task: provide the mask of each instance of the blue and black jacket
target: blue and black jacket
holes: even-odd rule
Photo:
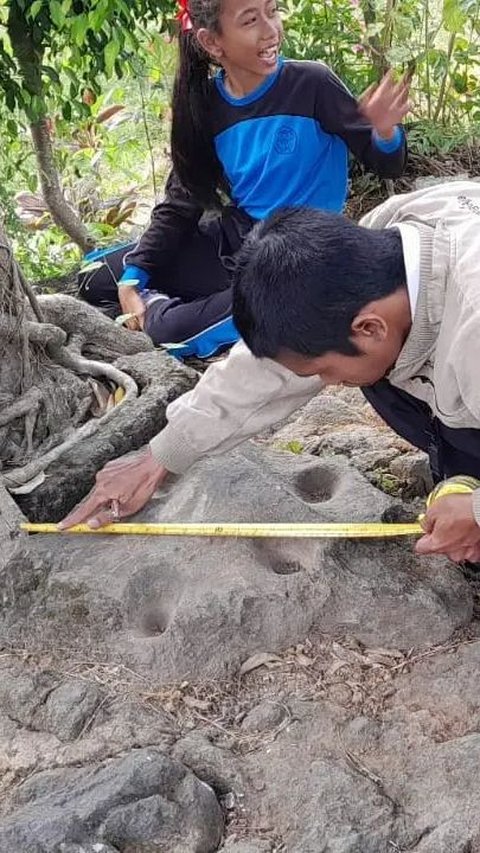
[[[236,99],[227,92],[222,71],[212,81],[212,121],[215,147],[230,185],[232,205],[222,215],[223,243],[219,250],[220,257],[226,261],[238,250],[245,235],[255,222],[284,207],[303,206],[335,212],[342,212],[347,197],[349,151],[368,169],[384,179],[401,176],[405,166],[407,153],[404,131],[398,126],[391,140],[386,141],[378,137],[361,113],[357,102],[336,75],[324,63],[280,60],[278,70],[266,79],[261,86],[244,98]],[[133,251],[127,256],[124,280],[138,279],[140,288],[147,287],[151,274],[171,261],[185,236],[198,225],[204,211],[172,172],[167,182],[165,199],[154,208],[150,225]]]

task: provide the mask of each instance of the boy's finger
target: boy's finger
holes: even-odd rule
[[[105,498],[99,494],[97,490],[93,489],[86,499],[74,508],[63,520],[59,522],[58,526],[61,531],[70,527],[83,523],[95,515],[100,508],[105,505]]]
[[[91,529],[97,529],[107,525],[115,523],[116,519],[112,518],[112,513],[110,509],[104,509],[100,511],[93,517],[86,519],[86,522]]]
[[[437,552],[436,544],[434,538],[433,534],[428,534],[424,536],[416,543],[415,550],[417,554],[424,555],[435,553]]]

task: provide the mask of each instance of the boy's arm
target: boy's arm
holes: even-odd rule
[[[150,449],[156,460],[172,473],[182,473],[194,463],[206,456],[225,452],[271,425],[285,418],[321,390],[323,384],[319,377],[302,378],[273,361],[254,357],[242,341],[233,348],[228,358],[211,366],[206,372],[194,389],[176,400],[167,409],[168,426],[150,442]]]
[[[93,527],[99,527],[114,520],[128,517],[142,509],[162,483],[169,472],[182,473],[191,465],[206,456],[224,452],[285,417],[305,403],[322,388],[320,377],[300,378],[269,359],[256,359],[242,343],[238,343],[225,361],[211,366],[193,391],[184,395],[170,405],[167,411],[168,426],[152,440],[149,447],[132,457],[123,457],[109,463],[97,474],[96,485],[90,494],[62,522],[62,529],[86,522]]]

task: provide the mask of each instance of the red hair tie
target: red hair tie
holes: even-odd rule
[[[188,4],[188,0],[178,0],[179,4],[179,11],[177,17],[180,22],[181,26],[183,32],[187,32],[193,29],[193,26],[191,18]]]

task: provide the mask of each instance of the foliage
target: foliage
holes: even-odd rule
[[[0,89],[4,92],[5,103],[12,112],[16,107],[23,111],[30,121],[35,121],[45,116],[52,105],[60,108],[64,118],[69,121],[75,113],[87,115],[89,103],[80,97],[87,86],[93,100],[100,92],[101,81],[112,76],[122,78],[126,61],[138,54],[143,27],[153,22],[160,30],[164,24],[164,16],[172,14],[173,0],[32,0],[0,0]]]
[[[350,88],[358,93],[364,90],[374,79],[374,69],[363,45],[365,33],[365,25],[356,3],[351,0],[286,0],[283,4],[285,28],[285,54],[291,58],[314,60],[321,60],[328,64]]]
[[[480,0],[443,0],[443,5],[437,0],[318,0],[285,0],[287,51],[293,57],[325,60],[356,94],[360,94],[370,82],[386,68],[391,67],[399,72],[415,69],[413,88],[414,117],[456,125],[480,120]]]
[[[58,169],[67,196],[101,244],[124,239],[146,222],[153,199],[160,191],[168,164],[169,103],[176,49],[169,36],[174,18],[174,0],[0,0],[0,138],[3,154],[0,164],[0,203],[9,233],[15,236],[16,249],[30,277],[55,276],[75,264],[79,253],[43,211],[19,218],[19,192],[39,193],[39,182],[29,134],[29,124],[40,117],[48,116]],[[357,95],[391,65],[398,74],[415,64],[413,87],[413,120],[409,135],[410,147],[427,156],[449,151],[477,136],[480,125],[480,0],[283,0],[286,37],[284,53],[293,58],[320,59],[328,63]],[[12,36],[17,20],[22,22],[21,38]]]
[[[56,156],[67,197],[81,213],[99,244],[108,244],[128,239],[132,229],[138,231],[148,219],[155,196],[160,192],[167,168],[169,101],[176,52],[174,46],[158,35],[146,53],[148,58],[126,67],[122,79],[106,84],[86,117],[74,123],[66,121],[61,114],[51,117],[54,127]],[[4,144],[7,156],[0,160],[0,207],[8,212],[7,229],[14,239],[17,256],[30,279],[57,277],[79,263],[79,254],[71,242],[58,228],[54,227],[46,209],[34,204],[39,188],[29,137],[25,125],[16,138]],[[2,124],[0,120],[0,141],[2,137]],[[156,166],[152,175],[152,160]],[[23,170],[17,167],[23,162]]]
[[[41,192],[28,125],[45,110],[55,153],[55,160],[67,198],[82,216],[98,243],[116,241],[118,226],[131,227],[140,206],[144,204],[144,218],[162,184],[168,128],[168,105],[176,51],[159,27],[167,27],[168,20],[159,17],[159,10],[172,13],[172,2],[150,3],[157,17],[132,27],[126,38],[136,48],[120,50],[112,75],[108,75],[105,54],[95,59],[67,44],[70,30],[66,24],[60,33],[50,32],[49,48],[44,51],[41,98],[31,100],[17,60],[10,47],[8,63],[17,63],[2,97],[2,74],[8,35],[0,25],[0,139],[5,153],[0,162],[1,204],[9,231],[23,260],[28,275],[36,280],[41,268],[48,277],[60,273],[62,258],[80,258],[69,240],[55,227],[49,235],[38,236],[37,231],[53,225],[48,213],[18,218],[15,199],[20,191]],[[127,5],[129,11],[149,6],[143,1]],[[0,0],[0,17],[5,21],[6,4]],[[115,18],[111,16],[104,28],[110,34]],[[28,3],[27,16],[36,12],[35,3]],[[102,6],[104,15],[116,5],[111,3]],[[122,42],[122,29],[115,28],[115,38]],[[63,244],[61,253],[56,251],[57,243]],[[117,114],[107,115],[118,107]]]

